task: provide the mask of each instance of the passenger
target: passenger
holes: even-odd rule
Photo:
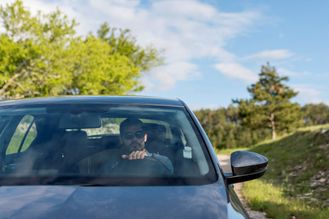
[[[174,156],[176,152],[175,149],[169,140],[170,139],[166,139],[166,129],[164,125],[158,124],[150,123],[146,126],[147,130],[146,131],[148,135],[148,139],[146,143],[146,149],[150,152],[159,154],[163,155],[167,157],[173,162],[174,162]]]

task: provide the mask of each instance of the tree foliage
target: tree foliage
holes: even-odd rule
[[[265,138],[268,133],[268,130],[259,130],[255,131],[248,127],[242,126],[238,114],[239,112],[237,107],[231,105],[226,108],[220,108],[213,110],[208,109],[204,109],[198,110],[194,112],[198,118],[202,126],[205,130],[208,136],[214,147],[220,149],[225,148],[242,147],[246,147],[252,145]]]
[[[70,19],[58,9],[51,13],[47,14],[40,12],[35,16],[23,6],[22,0],[18,0],[13,3],[0,7],[0,19],[4,30],[0,35],[0,98],[17,98],[56,95],[81,94],[103,94],[120,95],[144,89],[139,80],[143,72],[161,63],[161,59],[157,50],[151,47],[141,48],[128,30],[118,30],[110,27],[105,23],[100,27],[97,36],[90,34],[86,36],[78,36],[75,30],[77,23],[74,19]]]
[[[262,66],[258,81],[247,88],[247,89],[251,96],[251,99],[246,99],[234,100],[233,102],[238,104],[239,108],[239,115],[242,121],[242,125],[255,129],[262,129],[267,128],[271,130],[272,134],[272,139],[276,139],[277,132],[281,133],[288,132],[301,125],[302,121],[301,118],[300,105],[291,102],[291,98],[295,97],[298,94],[284,83],[288,81],[288,77],[279,76],[275,68],[268,64],[263,66]]]
[[[202,109],[194,112],[205,130],[214,147],[219,149],[237,147],[248,147],[271,137],[275,137],[277,133],[281,134],[293,131],[296,127],[301,126],[317,125],[322,124],[329,123],[329,106],[325,104],[307,104],[302,107],[296,103],[292,103],[290,100],[298,94],[284,83],[288,80],[288,78],[279,76],[275,68],[267,64],[261,68],[258,81],[247,88],[251,97],[248,99],[243,99],[233,100],[233,104],[225,108],[224,107],[212,110],[208,109]]]
[[[302,107],[303,117],[305,124],[305,125],[309,126],[310,125],[316,125],[325,124],[329,123],[329,106],[323,103],[318,103],[320,104],[306,104],[306,105]]]
[[[269,138],[272,130],[264,128],[255,129],[245,125],[244,118],[239,117],[239,107],[232,105],[229,106],[216,109],[202,109],[194,112],[207,134],[214,147],[220,149],[224,148],[247,147]],[[308,126],[325,124],[329,124],[329,106],[323,103],[318,104],[307,104],[300,109],[303,114],[303,121],[302,126]]]
[[[129,59],[134,65],[139,67],[142,71],[146,71],[153,67],[154,67],[162,63],[162,59],[159,56],[159,52],[154,47],[149,46],[145,48],[141,48],[136,42],[135,38],[131,34],[129,29],[118,30],[117,28],[111,28],[105,21],[100,27],[97,33],[98,38],[106,41],[111,47],[111,54],[119,54],[128,57]]]

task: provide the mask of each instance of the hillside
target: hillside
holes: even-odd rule
[[[267,212],[268,216],[272,218],[329,218],[329,125],[313,127],[303,129],[275,141],[260,144],[256,146],[251,150],[263,154],[269,158],[269,167],[267,172],[261,179],[249,182],[245,184],[243,192],[250,206],[255,209]]]

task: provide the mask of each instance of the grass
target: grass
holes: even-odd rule
[[[312,131],[322,129],[329,129],[329,124],[324,124],[326,125],[321,125],[311,126],[298,129],[301,131]]]
[[[273,184],[259,180],[255,180],[244,184],[243,191],[244,196],[247,197],[248,206],[253,209],[261,211],[266,212],[267,217],[272,218],[282,219],[287,218],[293,218],[294,215],[298,219],[328,219],[329,212],[329,208],[325,209],[320,208],[312,206],[301,200],[286,196],[284,187],[280,187],[274,184]]]
[[[247,150],[250,148],[243,147],[239,147],[241,148],[237,148],[221,149],[216,149],[216,153],[218,154],[222,154],[229,155],[235,151],[242,150]]]
[[[329,219],[329,162],[329,125],[325,125],[300,129],[295,133],[282,137],[275,141],[268,141],[254,146],[251,150],[269,157],[269,167],[267,172],[262,178],[246,183],[243,190],[244,195],[251,208],[258,210],[265,211],[270,218],[290,218],[294,216],[299,219],[314,218],[325,219]]]

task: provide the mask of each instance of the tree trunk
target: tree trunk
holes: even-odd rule
[[[274,121],[275,118],[274,113],[271,113],[270,118],[271,124],[272,136],[272,140],[275,140],[276,138],[276,134],[275,119]]]

